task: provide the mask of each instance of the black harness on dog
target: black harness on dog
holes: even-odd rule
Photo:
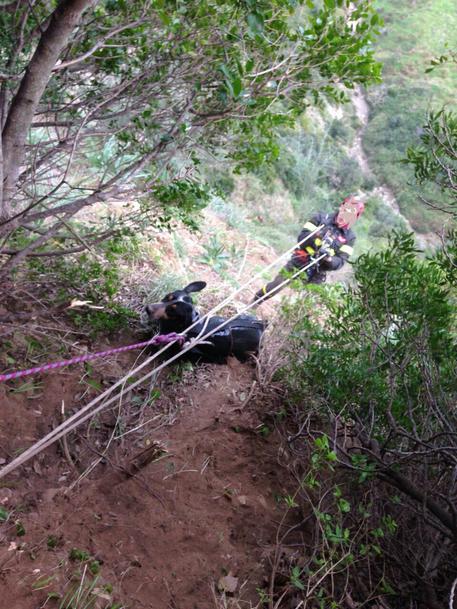
[[[249,354],[258,352],[261,338],[267,324],[251,315],[242,314],[230,320],[217,316],[201,319],[193,304],[190,294],[201,290],[207,285],[203,281],[194,281],[181,290],[177,290],[166,295],[161,302],[145,306],[146,312],[151,320],[158,321],[160,333],[165,334],[173,332],[181,333],[189,340],[195,340],[211,334],[208,338],[189,350],[187,354],[198,359],[216,363],[223,363],[230,354],[241,360],[246,360]],[[177,346],[171,348],[177,349]]]
[[[190,350],[191,354],[207,359],[208,358],[218,360],[224,359],[231,354],[242,360],[246,358],[249,353],[257,353],[262,335],[265,329],[266,324],[260,320],[250,315],[240,315],[229,322],[222,328],[211,335],[205,342],[210,344],[200,344]],[[204,335],[216,328],[227,320],[222,317],[216,316],[200,321],[196,326],[185,333],[186,337],[191,340]]]

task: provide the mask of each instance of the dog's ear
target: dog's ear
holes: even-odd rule
[[[202,281],[195,281],[186,286],[183,290],[187,293],[190,294],[188,293],[198,292],[202,290],[206,287],[207,283]]]

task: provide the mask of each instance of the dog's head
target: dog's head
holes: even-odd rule
[[[161,302],[146,305],[145,311],[150,321],[169,322],[169,325],[176,324],[176,331],[180,331],[193,323],[199,317],[196,311],[190,294],[196,292],[200,291],[205,288],[207,284],[202,281],[197,281],[191,283],[181,290],[177,290],[164,296]]]

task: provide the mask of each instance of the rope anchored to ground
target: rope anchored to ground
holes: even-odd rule
[[[185,335],[174,333],[163,335],[157,335],[147,341],[110,349],[103,351],[74,357],[67,360],[56,361],[32,368],[12,372],[4,374],[0,374],[0,382],[3,382],[52,370],[68,366],[72,364],[85,362],[136,349],[144,348],[150,346],[164,345],[170,343],[178,342],[182,345],[185,340]]]
[[[67,419],[43,438],[22,453],[15,459],[0,469],[0,479],[8,474],[80,425],[103,409],[119,399],[122,395],[124,385],[143,368],[159,357],[172,345],[171,341],[153,355],[147,358],[139,365],[102,393],[76,413]],[[202,332],[197,338],[185,345],[180,351],[134,382],[127,385],[130,392],[146,380],[199,344],[205,341],[211,336],[222,329],[236,317],[252,308],[255,303],[251,303],[245,306],[233,316],[206,333]],[[320,225],[302,240],[280,256],[265,269],[254,276],[206,314],[187,328],[186,332],[231,302],[235,296],[277,263],[289,255],[300,245],[324,227]],[[291,277],[285,278],[283,282],[274,288],[271,293],[279,291],[284,286],[327,256],[326,252],[315,259],[309,264],[298,270]],[[120,387],[122,392],[113,396],[107,397]]]

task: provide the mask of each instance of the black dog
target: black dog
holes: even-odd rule
[[[182,289],[167,294],[160,303],[146,305],[145,310],[150,320],[158,321],[160,334],[167,334],[173,332],[184,333],[189,340],[208,333],[215,329],[227,320],[222,317],[215,316],[201,320],[199,315],[193,304],[191,293],[200,291],[208,285],[202,281],[195,281]],[[215,363],[225,363],[227,356],[233,355],[244,362],[250,353],[257,353],[265,326],[265,323],[250,315],[239,315],[205,340],[205,344],[200,344],[188,351],[192,359]],[[193,323],[197,324],[193,328],[187,330]]]

